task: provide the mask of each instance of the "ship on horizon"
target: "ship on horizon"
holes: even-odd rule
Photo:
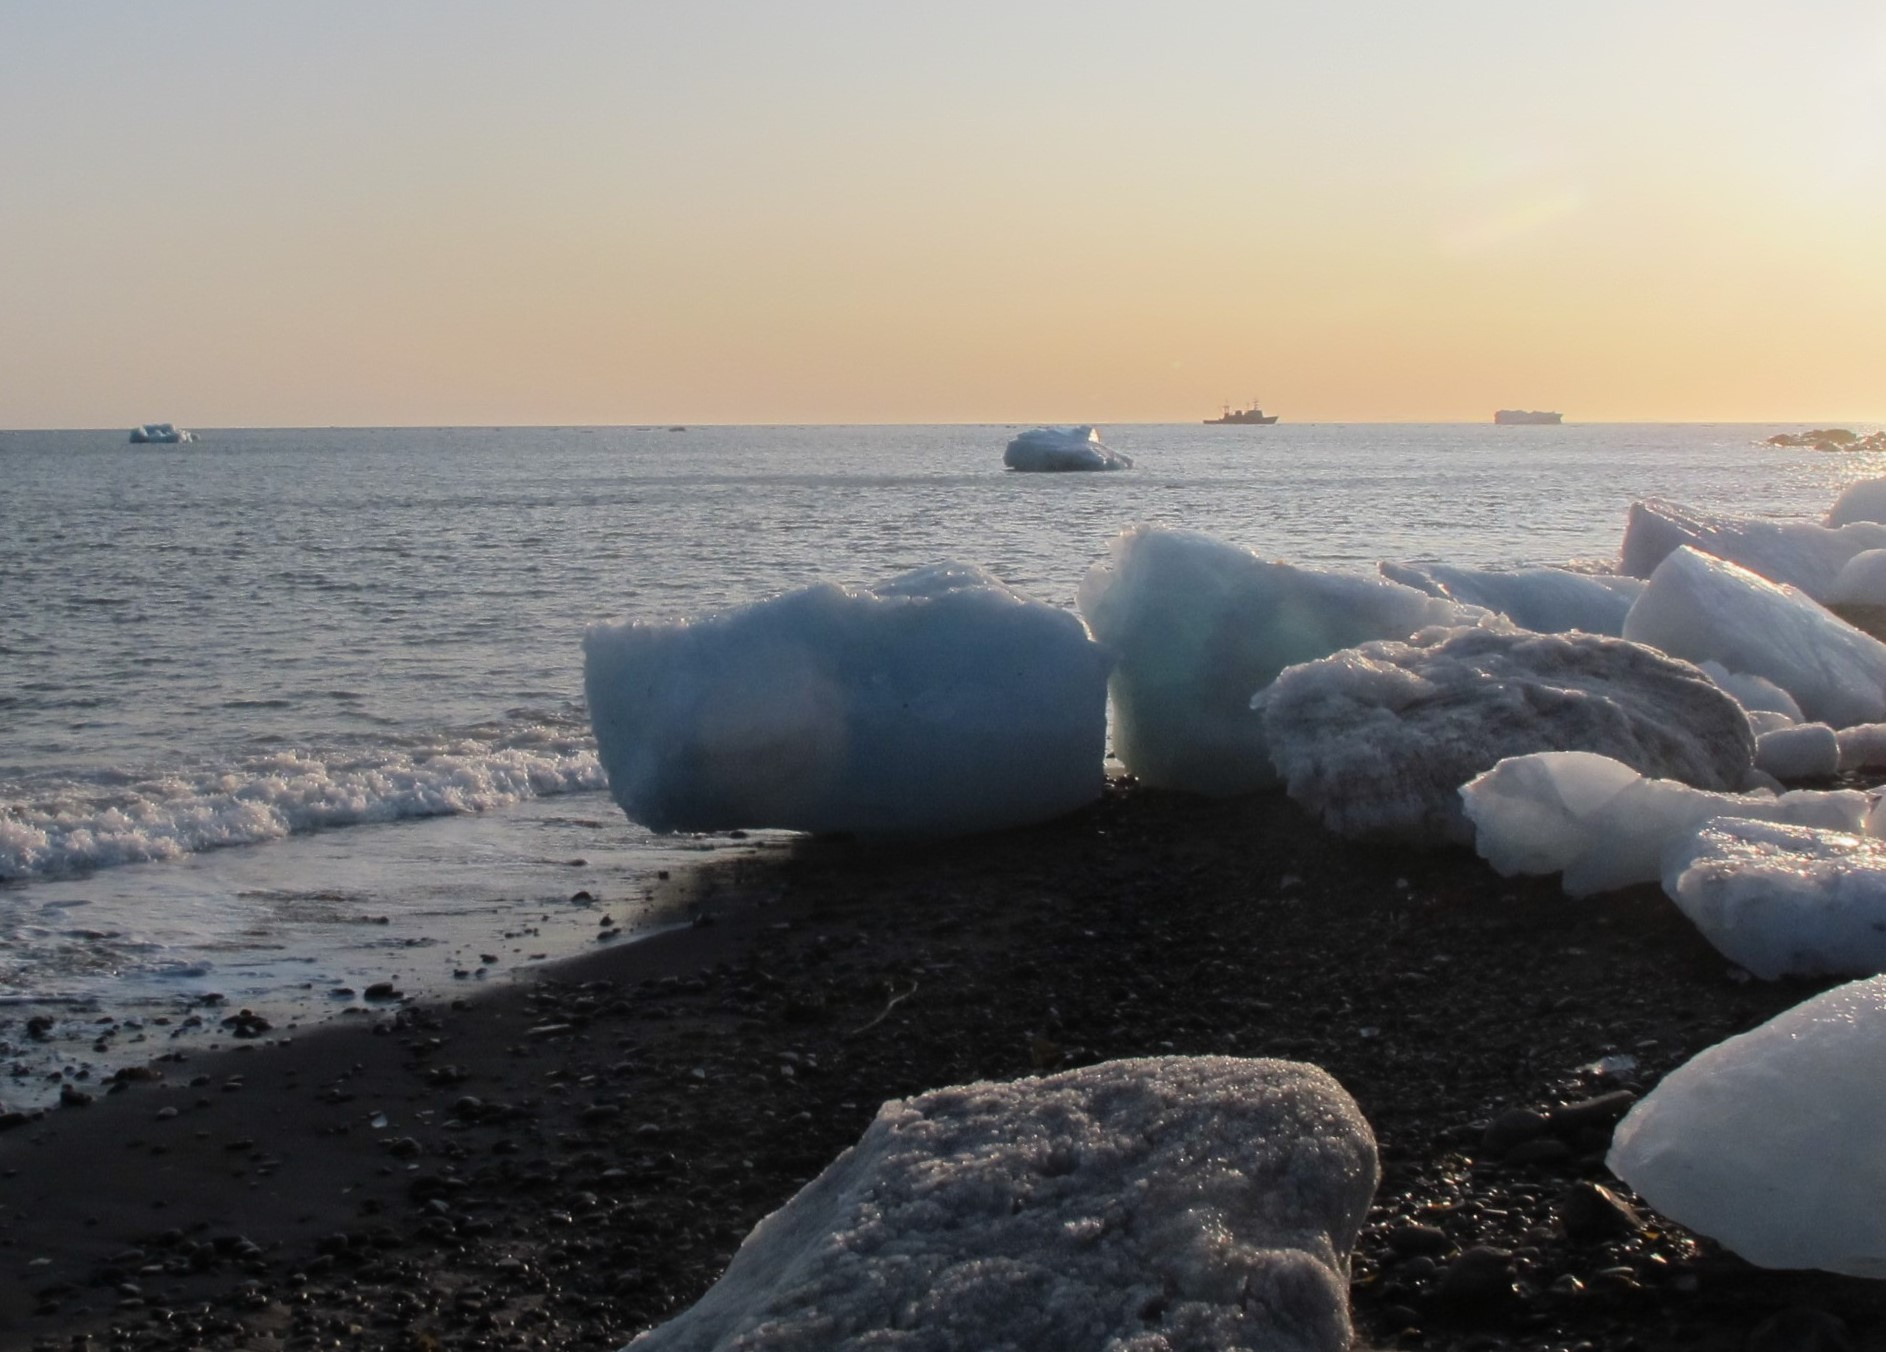
[[[1559,425],[1562,421],[1562,413],[1555,411],[1502,409],[1495,412],[1494,423],[1501,425]]]
[[[1266,415],[1258,404],[1257,399],[1253,398],[1248,408],[1234,411],[1228,403],[1223,406],[1220,418],[1202,420],[1207,425],[1268,425],[1277,423],[1279,415],[1272,414]]]

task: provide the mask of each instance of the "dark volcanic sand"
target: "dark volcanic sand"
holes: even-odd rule
[[[544,970],[536,984],[296,1037],[292,1043],[158,1064],[164,1076],[0,1132],[0,1347],[613,1347],[698,1298],[748,1230],[856,1139],[882,1100],[952,1083],[1165,1052],[1285,1056],[1323,1064],[1357,1097],[1380,1138],[1386,1175],[1354,1265],[1355,1318],[1365,1344],[1433,1348],[1886,1348],[1886,1304],[1878,1282],[1754,1269],[1646,1211],[1638,1231],[1595,1196],[1611,1112],[1554,1124],[1496,1160],[1485,1127],[1503,1112],[1643,1088],[1696,1051],[1785,1009],[1821,987],[1739,981],[1654,887],[1572,902],[1549,880],[1502,880],[1463,850],[1428,854],[1350,846],[1327,836],[1280,796],[1219,803],[1127,787],[1050,827],[918,849],[813,841],[731,867],[705,886],[714,921]],[[1614,1081],[1581,1070],[1613,1053],[1637,1057],[1640,1069]]]

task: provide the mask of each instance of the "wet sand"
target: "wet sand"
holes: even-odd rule
[[[1009,1078],[1124,1056],[1204,1052],[1293,1057],[1328,1067],[1360,1101],[1382,1144],[1385,1178],[1354,1264],[1357,1328],[1367,1344],[1435,1348],[1812,1347],[1886,1347],[1886,1303],[1875,1282],[1753,1269],[1640,1207],[1634,1220],[1596,1193],[1610,1117],[1686,1056],[1787,1008],[1823,985],[1740,981],[1654,887],[1572,902],[1549,880],[1501,880],[1471,854],[1358,847],[1332,839],[1278,795],[1217,803],[1124,786],[1085,812],[1042,828],[922,848],[809,841],[715,868],[696,881],[704,922],[536,970],[534,979],[432,1005],[387,1005],[368,1018],[160,1062],[89,1103],[11,1122],[0,1138],[0,1346],[376,1348],[614,1347],[700,1296],[750,1227],[855,1140],[882,1100],[974,1078]],[[1516,1143],[1486,1129],[1503,1111],[1587,1103]]]

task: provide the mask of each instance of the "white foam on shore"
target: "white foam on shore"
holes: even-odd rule
[[[118,783],[68,783],[29,790],[14,788],[0,796],[0,881],[51,878],[127,864],[178,859],[198,852],[328,829],[427,817],[481,813],[531,799],[605,787],[603,772],[590,739],[574,725],[531,724],[422,739],[415,744],[361,753],[293,750],[256,757],[231,766],[208,767],[141,777],[111,776]]]

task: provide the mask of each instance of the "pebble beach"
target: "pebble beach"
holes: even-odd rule
[[[673,880],[672,905],[687,922],[456,1000],[389,1002],[370,1021],[229,1041],[124,1073],[83,1102],[6,1117],[0,1147],[0,1348],[617,1347],[698,1299],[750,1229],[855,1140],[883,1101],[951,1083],[1022,1077],[1128,1056],[1208,1053],[1305,1059],[1330,1070],[1359,1102],[1379,1138],[1385,1174],[1352,1266],[1355,1324],[1365,1346],[1494,1349],[1886,1346],[1886,1306],[1873,1283],[1826,1274],[1758,1270],[1657,1216],[1603,1168],[1610,1126],[1635,1098],[1695,1051],[1774,1016],[1821,987],[1735,974],[1654,887],[1571,901],[1549,880],[1500,878],[1467,851],[1414,852],[1335,841],[1279,794],[1213,802],[1124,783],[1090,808],[1043,827],[924,847],[818,840],[778,843]],[[91,1037],[90,1030],[54,1025],[46,1038]]]

